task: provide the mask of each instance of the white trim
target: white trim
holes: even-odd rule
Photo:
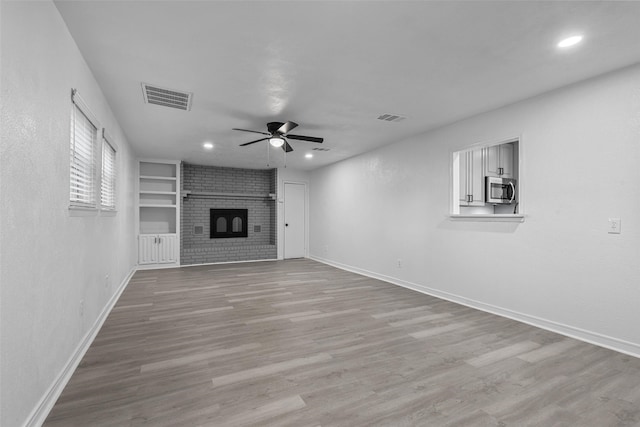
[[[149,270],[162,269],[173,268],[177,268],[182,267],[176,262],[171,262],[173,263],[144,264],[140,265],[136,265],[136,270],[138,271]]]
[[[99,211],[97,208],[77,206],[70,205],[68,206],[69,216],[72,217],[82,217],[97,216]]]
[[[278,259],[274,258],[270,259],[263,259],[251,260],[229,261],[214,262],[208,263],[192,264],[182,265],[178,267],[181,268],[186,267],[184,268],[200,266],[218,265],[233,264],[246,263],[265,262],[269,262],[278,261]]]
[[[635,357],[640,359],[640,344],[631,342],[599,333],[530,315],[514,311],[435,289],[425,286],[351,266],[319,257],[311,256],[311,259],[337,268],[380,280],[438,298],[517,321],[591,344]]]
[[[67,361],[61,371],[30,414],[23,426],[26,427],[36,427],[41,426],[44,422],[87,351],[93,342],[105,321],[121,295],[128,285],[137,269],[133,268],[107,303],[92,326],[87,332]]]
[[[92,124],[96,129],[97,133],[101,127],[100,123],[97,117],[89,107],[88,105],[80,95],[77,89],[72,89],[71,99],[73,103],[77,106]]]
[[[493,138],[482,141],[478,141],[469,145],[464,146],[461,148],[451,150],[451,153],[457,152],[472,151],[478,149],[490,147],[509,143],[514,142],[520,142],[522,139],[522,134],[518,134],[507,137],[501,138]]]
[[[106,140],[109,145],[117,152],[118,151],[118,147],[111,135],[103,126],[102,131],[102,138]]]

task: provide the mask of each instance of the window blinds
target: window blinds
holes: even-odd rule
[[[71,133],[70,160],[70,202],[72,206],[81,207],[95,207],[95,167],[96,145],[98,124],[97,122],[75,90],[72,93],[73,107]]]
[[[101,208],[106,209],[115,210],[116,206],[115,199],[116,175],[116,149],[111,145],[109,135],[103,130],[102,153],[101,193]]]

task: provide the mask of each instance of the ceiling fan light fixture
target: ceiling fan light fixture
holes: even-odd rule
[[[318,143],[322,143],[324,139],[319,137],[315,137],[300,135],[293,135],[288,132],[295,128],[299,125],[298,124],[290,121],[284,123],[280,122],[271,122],[267,123],[267,132],[237,128],[232,128],[232,130],[261,134],[264,137],[247,142],[239,145],[242,147],[254,144],[265,140],[269,141],[270,145],[277,148],[282,148],[287,153],[294,151],[287,139]]]
[[[284,143],[285,142],[283,138],[279,137],[272,137],[270,138],[269,139],[269,143],[274,147],[281,147]]]

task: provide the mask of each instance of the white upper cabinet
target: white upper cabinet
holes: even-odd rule
[[[484,187],[483,164],[483,149],[472,150],[460,153],[460,173],[459,206],[484,206]]]
[[[514,178],[514,142],[491,146],[484,148],[485,158],[485,175],[488,176],[510,178]]]

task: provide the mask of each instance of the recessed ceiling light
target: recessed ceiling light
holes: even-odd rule
[[[565,48],[573,46],[581,42],[584,36],[580,35],[576,35],[564,39],[560,41],[557,45],[557,47],[561,48]]]
[[[309,159],[312,158],[313,158],[313,154],[311,153],[307,153],[306,155],[305,153],[305,158]]]
[[[208,150],[214,149],[212,148],[214,147],[213,143],[209,142],[205,142],[204,144],[203,142],[203,148],[207,149]]]

